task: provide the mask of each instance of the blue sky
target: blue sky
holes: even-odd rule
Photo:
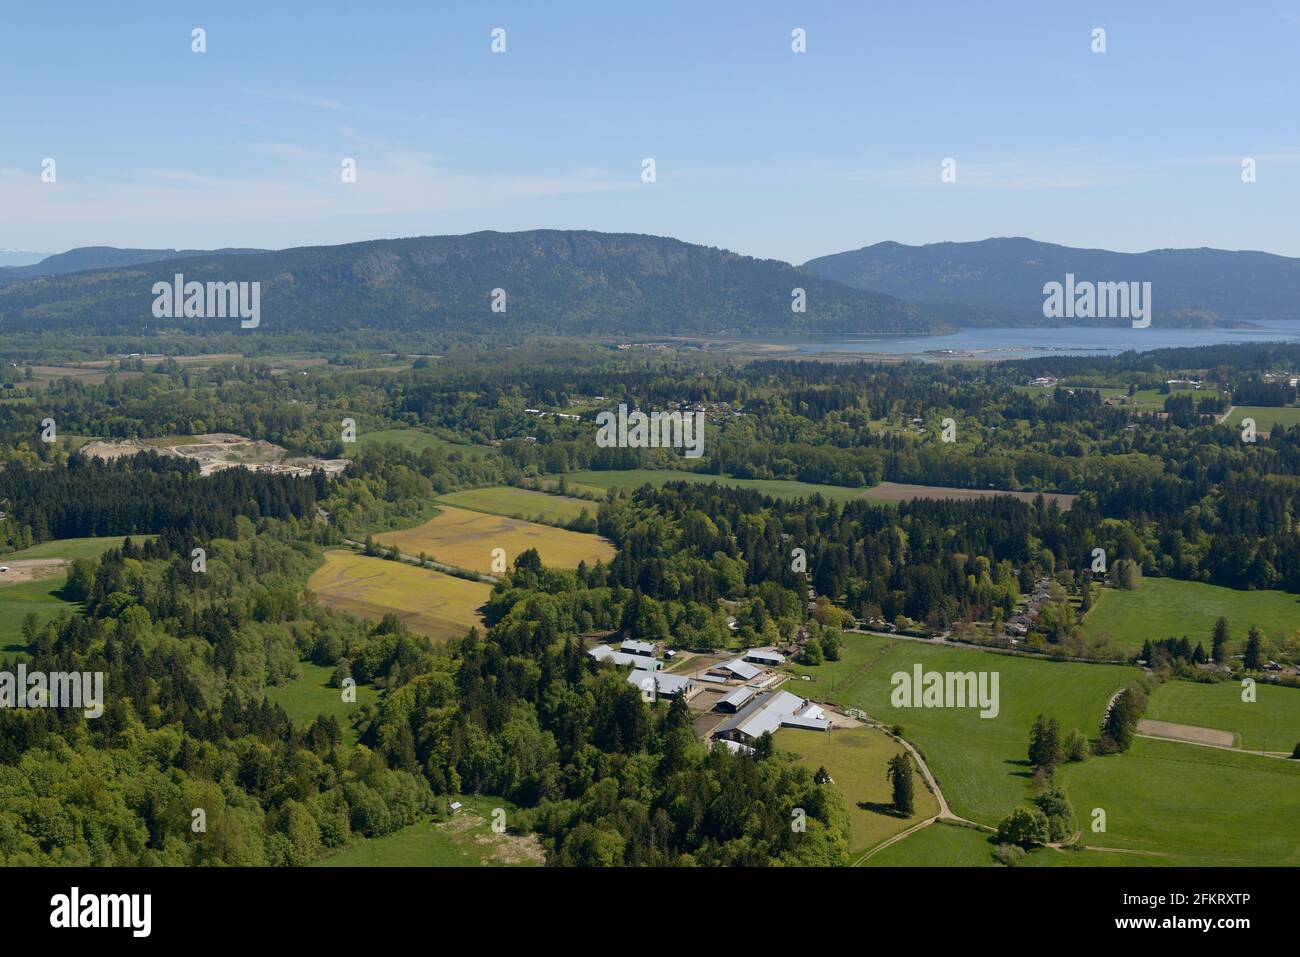
[[[75,246],[276,247],[488,229],[581,228],[661,234],[793,262],[889,239],[917,243],[1011,235],[1130,251],[1169,246],[1250,247],[1300,257],[1300,2],[1217,3],[893,2],[521,2],[98,2],[7,5],[0,44],[0,247],[58,251]],[[1257,159],[1257,183],[1241,183],[1242,158]],[[191,53],[192,28],[207,30],[207,53]],[[357,160],[357,183],[340,182],[344,157]],[[506,29],[506,53],[490,52],[492,28]],[[957,182],[940,182],[940,163],[955,158]],[[807,53],[792,53],[790,33],[807,30]],[[641,183],[641,161],[656,161],[657,183]],[[1090,50],[1094,27],[1106,29],[1106,53]],[[41,183],[41,162],[56,160],[57,182]]]

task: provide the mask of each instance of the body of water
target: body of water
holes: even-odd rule
[[[1300,341],[1300,319],[1260,322],[1251,328],[1222,328],[1194,329],[1110,327],[1024,328],[971,328],[940,336],[890,336],[853,339],[794,340],[787,343],[796,346],[801,353],[842,353],[908,355],[937,359],[954,358],[1017,359],[1056,355],[1104,356],[1133,351],[1272,341]]]

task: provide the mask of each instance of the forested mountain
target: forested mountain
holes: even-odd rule
[[[216,250],[137,249],[97,246],[76,248],[63,253],[48,256],[35,263],[0,267],[0,284],[25,279],[59,275],[88,270],[103,269],[208,255],[235,255],[261,251],[255,249],[227,248]]]
[[[1134,254],[1063,246],[1016,237],[910,246],[888,241],[811,260],[803,268],[856,288],[896,296],[912,303],[929,318],[965,325],[1100,325],[1116,323],[1111,319],[1046,320],[1042,311],[1044,283],[1063,282],[1069,272],[1082,282],[1152,282],[1153,325],[1188,326],[1300,317],[1300,260],[1260,252],[1211,249],[1163,249]]]
[[[424,237],[243,254],[227,251],[3,285],[0,289],[0,328],[133,333],[171,329],[225,333],[239,323],[218,319],[154,319],[152,285],[182,272],[187,281],[260,281],[262,335],[295,330],[435,329],[449,331],[535,331],[555,334],[718,335],[756,333],[921,333],[943,331],[943,324],[923,319],[912,307],[891,297],[851,289],[785,263],[751,258],[723,250],[647,235],[547,230],[515,233],[483,232],[461,236]],[[806,312],[792,311],[793,290],[806,290]],[[492,309],[495,289],[504,290],[504,311]]]

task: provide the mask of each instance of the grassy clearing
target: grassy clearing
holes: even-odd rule
[[[438,497],[438,502],[456,507],[529,521],[535,521],[553,525],[564,525],[580,517],[584,509],[594,521],[599,506],[597,502],[512,487],[494,487],[455,492]]]
[[[66,574],[38,580],[0,586],[0,655],[25,657],[26,644],[22,636],[22,624],[28,614],[36,614],[41,625],[58,617],[61,612],[80,613],[81,605],[63,600],[58,594],[66,582]]]
[[[1278,591],[1242,591],[1215,585],[1164,578],[1146,577],[1135,591],[1104,588],[1083,623],[1083,634],[1090,643],[1107,634],[1116,650],[1138,651],[1146,639],[1187,636],[1194,646],[1199,640],[1209,652],[1214,621],[1221,615],[1229,621],[1232,653],[1240,653],[1250,626],[1256,626],[1271,638],[1295,633],[1300,627],[1300,596]]]
[[[971,867],[990,866],[994,864],[992,855],[995,845],[988,840],[991,835],[969,828],[935,822],[874,855],[863,864],[872,867],[922,866],[927,867]]]
[[[845,707],[857,707],[888,724],[902,724],[905,736],[920,748],[955,814],[992,826],[1027,797],[1031,775],[1026,756],[1031,726],[1039,712],[1057,718],[1064,730],[1077,728],[1089,736],[1095,733],[1108,698],[1138,673],[1136,668],[1051,661],[940,647],[913,641],[857,635],[866,655],[883,647],[885,652],[837,689],[835,699]],[[900,671],[910,676],[916,663],[925,671],[998,673],[999,679],[999,711],[996,717],[981,718],[976,708],[896,708],[891,705],[892,675]]]
[[[327,687],[334,668],[301,661],[302,675],[288,683],[267,689],[267,697],[274,703],[282,706],[297,727],[304,728],[318,717],[332,715],[337,719],[345,742],[349,746],[356,744],[358,735],[351,723],[351,716],[363,705],[378,702],[380,695],[371,685],[357,685],[355,702],[343,701],[341,689]]]
[[[315,862],[315,866],[365,867],[386,866],[409,867],[538,866],[543,862],[542,851],[535,837],[494,833],[490,827],[493,808],[504,808],[508,819],[514,807],[502,799],[476,796],[459,798],[465,807],[445,822],[420,822],[383,837],[362,840],[329,857]]]
[[[322,604],[377,621],[389,613],[396,614],[411,630],[437,640],[462,635],[474,626],[483,627],[478,610],[489,598],[491,586],[396,562],[365,556],[346,550],[332,550],[325,553],[325,564],[313,573],[308,582]]]
[[[1300,833],[1295,826],[1300,817],[1300,763],[1186,744],[1138,738],[1127,753],[1090,759],[1063,767],[1063,781],[1081,824],[1090,821],[1094,807],[1106,811],[1106,832],[1098,834],[1084,832],[1085,843],[1141,850],[1169,856],[1165,863],[1212,865],[1300,865]]]
[[[670,470],[597,471],[586,470],[567,473],[567,479],[571,486],[598,493],[613,488],[632,490],[646,484],[658,487],[668,482],[679,481],[710,484],[715,483],[730,486],[754,489],[776,498],[797,499],[819,494],[826,498],[842,502],[861,497],[866,490],[790,480],[757,480]],[[558,480],[559,475],[551,475],[547,479]]]
[[[896,504],[901,501],[924,499],[956,501],[968,501],[1005,496],[1010,496],[1032,505],[1041,493],[1046,502],[1056,501],[1059,508],[1064,511],[1072,507],[1075,496],[1070,494],[1055,492],[1012,491],[992,489],[973,489],[937,486],[925,486],[905,483],[884,482],[862,493],[862,497],[877,504]]]
[[[854,633],[844,633],[844,639],[840,649],[840,659],[836,661],[825,660],[822,664],[815,666],[803,665],[790,658],[780,669],[797,676],[799,680],[789,686],[798,693],[819,701],[851,706],[845,703],[843,691],[851,691],[857,678],[886,652],[886,643],[874,638]],[[807,676],[809,681],[802,681],[803,676]]]
[[[1237,747],[1247,750],[1291,751],[1300,740],[1300,689],[1257,683],[1255,702],[1242,702],[1242,687],[1236,682],[1209,684],[1171,680],[1160,686],[1152,696],[1145,717],[1155,720],[1168,721],[1233,732],[1238,735]]]
[[[873,867],[981,867],[1000,866],[993,855],[997,845],[991,834],[960,826],[936,822],[872,856],[863,865]],[[1132,867],[1175,866],[1182,862],[1173,858],[1149,854],[1109,852],[1085,849],[1060,851],[1048,848],[1038,848],[1028,853],[1016,866],[1025,867]]]
[[[1255,421],[1257,430],[1268,432],[1278,425],[1290,427],[1300,423],[1300,407],[1267,407],[1237,406],[1227,420],[1229,424],[1237,428],[1245,417],[1252,417]]]
[[[583,561],[592,564],[598,560],[609,562],[616,554],[613,544],[596,535],[573,532],[545,525],[446,506],[433,519],[413,529],[379,534],[374,539],[384,546],[395,545],[405,554],[418,555],[423,552],[440,562],[491,574],[494,548],[504,549],[508,564],[528,548],[535,548],[546,565],[559,568],[573,568]]]
[[[363,446],[381,444],[395,444],[406,450],[420,452],[427,448],[438,448],[450,452],[458,452],[469,457],[481,457],[497,454],[495,449],[487,446],[451,442],[426,431],[415,429],[386,429],[374,431],[359,431],[357,437],[358,444]]]
[[[1166,399],[1173,397],[1190,396],[1196,401],[1204,397],[1211,397],[1219,394],[1215,389],[1201,389],[1179,388],[1171,389],[1169,393],[1162,393],[1157,389],[1150,389],[1138,390],[1133,397],[1134,407],[1140,411],[1155,412],[1164,411]],[[1127,395],[1127,389],[1117,390],[1120,395]]]
[[[823,732],[786,728],[774,735],[777,747],[798,754],[801,762],[815,772],[820,767],[825,767],[846,798],[849,808],[851,827],[851,851],[863,851],[921,821],[938,813],[938,802],[926,787],[918,769],[914,775],[915,810],[909,818],[896,817],[892,811],[892,789],[886,778],[886,765],[896,755],[905,749],[882,731],[870,727]]]
[[[58,558],[70,560],[97,557],[110,549],[120,547],[126,538],[109,536],[61,539],[50,540],[19,551],[0,555],[0,563],[8,560]],[[140,543],[153,539],[152,535],[131,536],[133,542]]]

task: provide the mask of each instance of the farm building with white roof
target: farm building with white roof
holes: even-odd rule
[[[761,694],[744,706],[732,717],[723,722],[715,731],[716,736],[744,743],[752,742],[766,732],[774,732],[783,727],[789,727],[825,731],[829,730],[830,725],[822,707],[783,690]]]
[[[629,673],[627,681],[642,690],[647,701],[654,701],[661,697],[672,698],[684,694],[688,700],[697,688],[695,684],[689,677],[638,669]]]
[[[716,673],[726,673],[732,677],[747,681],[753,680],[762,673],[761,669],[738,658],[717,666],[710,670]]]
[[[756,691],[746,685],[735,688],[719,700],[715,706],[717,710],[737,713],[754,695]]]
[[[616,651],[608,645],[602,644],[589,649],[588,654],[598,661],[611,660],[618,666],[631,667],[642,670],[658,670],[663,664],[660,660],[635,654],[628,654],[620,651]]]
[[[619,650],[623,653],[627,654],[631,654],[653,658],[657,656],[659,649],[657,644],[650,642],[645,642],[629,639],[621,642]]]

